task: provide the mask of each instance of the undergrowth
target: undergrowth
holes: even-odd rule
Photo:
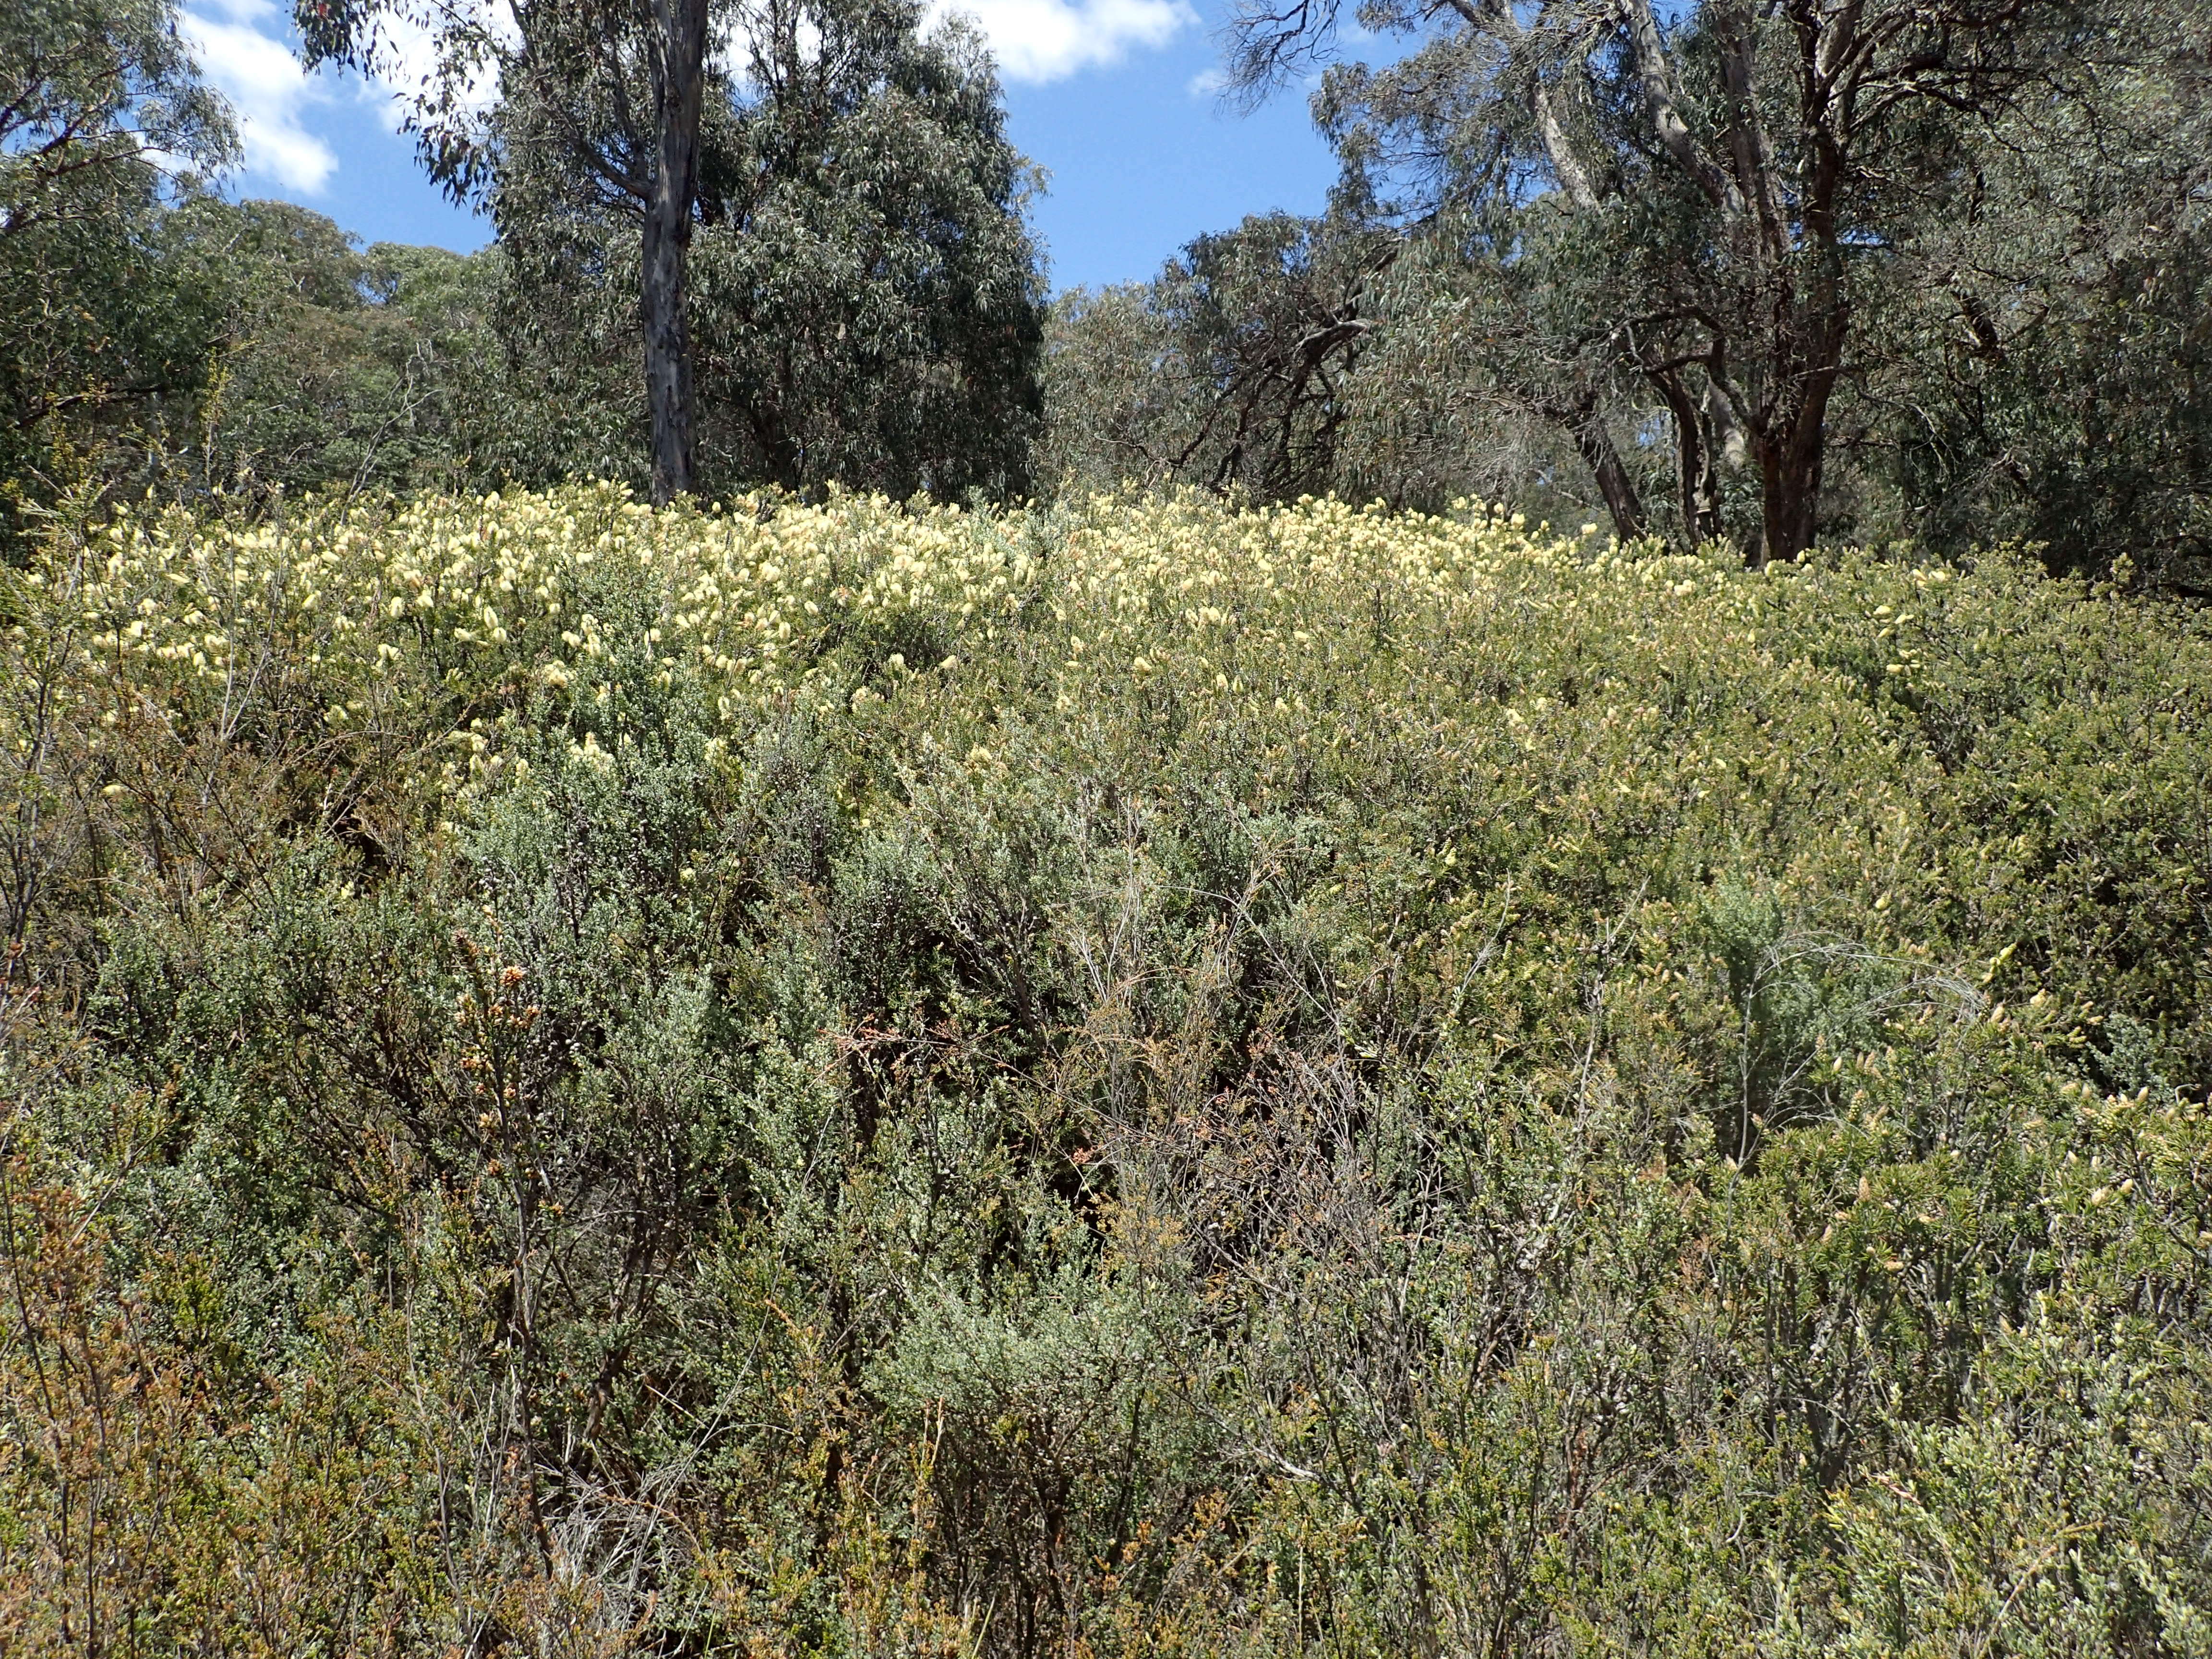
[[[1478,509],[1434,520],[1318,504],[1238,516],[1194,501],[1113,499],[1000,517],[850,498],[649,513],[605,489],[292,508],[268,525],[143,515],[61,535],[4,595],[6,1112],[0,1208],[0,1628],[22,1653],[2212,1654],[2212,644],[2202,622],[1988,556],[1960,568],[1851,552],[1759,571],[1542,532]]]

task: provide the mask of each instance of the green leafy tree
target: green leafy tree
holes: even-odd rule
[[[1043,311],[1038,254],[1023,219],[1030,169],[1006,140],[998,83],[980,38],[957,23],[922,33],[922,9],[912,0],[792,0],[754,14],[745,41],[745,100],[718,108],[707,136],[694,260],[702,431],[715,475],[812,490],[832,480],[895,494],[1018,495],[1027,486],[1029,447],[1038,413]]]
[[[1260,501],[1328,492],[1434,510],[1462,498],[1520,501],[1565,522],[1605,506],[1624,539],[1650,531],[1643,496],[1662,480],[1644,447],[1615,446],[1615,422],[1638,416],[1640,381],[1622,373],[1602,337],[1574,339],[1574,297],[1552,287],[1541,260],[1501,258],[1486,240],[1498,227],[1459,213],[1405,231],[1381,221],[1357,195],[1347,194],[1322,218],[1256,216],[1230,232],[1198,238],[1151,282],[1065,295],[1054,307],[1047,359],[1048,419],[1039,471],[1054,480],[1090,486],[1183,483]]]
[[[744,95],[717,98],[703,134],[699,213],[691,250],[690,339],[696,361],[698,480],[711,489],[765,481],[802,491],[830,483],[909,492],[1018,494],[1025,486],[1043,321],[1037,257],[1021,215],[1029,170],[1005,139],[997,84],[977,40],[957,26],[921,34],[920,9],[902,0],[834,0],[752,13],[742,39]],[[582,368],[635,337],[635,313],[625,303],[635,255],[618,219],[570,210],[571,185],[549,146],[520,148],[494,198],[519,289],[514,332],[547,362]]]
[[[592,351],[592,341],[550,325],[544,307],[524,301],[507,252],[498,246],[467,257],[439,248],[380,244],[363,249],[328,218],[289,203],[199,204],[192,220],[232,293],[229,333],[193,452],[171,461],[180,487],[288,490],[479,487],[556,480],[571,471],[642,478],[646,471],[620,375]]]
[[[1434,510],[1462,499],[1513,502],[1558,524],[1605,515],[1624,541],[1650,533],[1656,526],[1646,503],[1665,489],[1672,473],[1662,444],[1616,441],[1616,432],[1643,436],[1664,428],[1645,388],[1587,335],[1578,336],[1560,315],[1574,297],[1546,283],[1540,261],[1495,258],[1479,226],[1455,214],[1419,228],[1374,286],[1370,301],[1379,323],[1347,391],[1347,424],[1336,488],[1349,499],[1376,499]]]
[[[1375,296],[1384,323],[1357,397],[1361,441],[1352,452],[1379,475],[1364,491],[1397,499],[1425,483],[1429,500],[1463,494],[1606,513],[1621,539],[1640,538],[1658,529],[1646,501],[1671,473],[1648,439],[1664,417],[1644,379],[1621,361],[1618,333],[1591,290],[1599,269],[1576,244],[1581,229],[1565,215],[1494,201],[1437,215],[1409,233],[1407,250]],[[1702,500],[1683,513],[1683,538],[1693,545],[1717,532]],[[1701,440],[1705,432],[1701,410],[1675,428]],[[1582,481],[1562,489],[1563,476],[1580,471]],[[1620,430],[1644,440],[1620,442]]]
[[[1759,556],[1795,557],[1816,538],[1834,401],[1866,365],[1863,292],[1896,239],[1954,185],[1966,127],[1999,111],[2060,61],[2069,13],[2040,0],[1747,3],[1715,0],[1666,17],[1645,0],[1601,5],[1586,0],[1460,0],[1438,7],[1379,0],[1359,11],[1364,27],[1413,42],[1414,50],[1391,65],[1334,67],[1316,99],[1317,113],[1351,170],[1395,191],[1399,208],[1417,216],[1486,204],[1509,216],[1488,256],[1504,267],[1526,263],[1555,318],[1538,318],[1550,357],[1608,364],[1639,376],[1674,422],[1685,537],[1698,540],[1718,528],[1713,454],[1739,437],[1759,479]],[[1237,83],[1255,94],[1331,46],[1340,9],[1334,0],[1285,6],[1255,0],[1238,16],[1231,64]],[[1631,515],[1625,494],[1607,489],[1617,521]]]
[[[363,254],[332,221],[284,202],[251,202],[207,215],[206,235],[221,243],[237,293],[234,317],[200,448],[204,481],[230,487],[250,481],[296,490],[410,483],[430,453],[444,447],[433,405],[445,363],[437,333],[418,329],[407,305],[421,264],[462,260],[432,250],[373,249]]]
[[[1182,377],[1165,372],[1177,365],[1168,329],[1146,282],[1130,282],[1097,289],[1073,288],[1054,297],[1048,314],[1042,366],[1046,416],[1036,456],[1038,475],[1061,489],[1158,480],[1183,443],[1194,411],[1183,397]]]
[[[222,103],[198,78],[167,0],[21,0],[0,16],[0,476],[19,514],[70,484],[127,465],[106,453],[130,427],[171,423],[200,386],[222,316],[219,284],[171,232],[166,210],[231,158],[234,136]]]
[[[977,40],[955,26],[922,36],[923,10],[910,0],[778,0],[756,6],[547,3],[503,9],[374,4],[301,9],[310,58],[388,64],[395,22],[428,27],[440,55],[412,109],[427,164],[450,191],[485,201],[526,283],[555,307],[534,331],[547,349],[629,336],[641,348],[653,491],[662,501],[698,486],[702,442],[720,472],[800,486],[835,477],[897,488],[1018,488],[1030,420],[1040,319],[1036,256],[1020,218],[1027,169],[1005,141],[996,82]],[[620,289],[639,295],[629,329],[602,313]]]
[[[1198,237],[1150,283],[1066,295],[1056,307],[1048,373],[1054,423],[1046,466],[1057,477],[1095,483],[1182,482],[1261,500],[1281,500],[1332,489],[1343,465],[1349,391],[1377,322],[1370,291],[1400,252],[1401,239],[1350,206],[1310,221],[1279,213],[1252,216],[1231,231]]]
[[[2212,103],[2203,68],[2212,47],[2212,21],[2200,7],[2151,14],[2114,7],[2086,41],[2083,97],[2008,116],[1974,148],[1957,211],[1932,217],[1901,249],[1899,274],[1869,323],[1887,348],[1869,388],[1869,425],[1887,452],[1869,461],[1893,476],[1920,534],[1945,545],[2007,538],[2039,544],[2054,568],[2101,569],[2126,556],[2149,577],[2202,589],[2212,582]]]
[[[429,174],[458,198],[490,197],[504,227],[514,210],[497,205],[514,168],[533,165],[563,184],[551,210],[616,216],[635,228],[645,399],[650,413],[653,491],[661,501],[694,488],[693,368],[686,295],[688,259],[696,206],[702,118],[710,100],[728,91],[712,63],[712,0],[522,0],[512,4],[403,0],[301,0],[295,11],[309,64],[329,62],[402,73],[399,41],[429,40],[434,61],[417,80],[408,112]]]

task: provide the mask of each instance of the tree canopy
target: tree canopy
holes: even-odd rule
[[[410,10],[403,0],[301,9],[311,58],[389,64],[393,26],[426,27],[437,45],[436,66],[413,100],[412,115],[432,176],[486,204],[528,280],[573,300],[617,283],[638,295],[634,312],[656,497],[693,489],[706,422],[724,480],[769,478],[797,487],[833,477],[913,488],[1017,488],[1024,477],[1040,305],[1036,256],[1022,222],[1026,166],[1006,143],[996,78],[977,41],[954,25],[927,30],[919,0],[774,0],[761,5],[556,3]]]
[[[1880,263],[1924,216],[1946,210],[1975,126],[2051,82],[2075,39],[2075,9],[2051,0],[1859,0],[1759,5],[1717,0],[1662,18],[1648,1],[1462,1],[1450,6],[1373,4],[1361,12],[1365,26],[1414,38],[1415,50],[1389,67],[1336,66],[1316,98],[1317,115],[1352,169],[1396,191],[1401,213],[1491,212],[1489,257],[1537,264],[1550,363],[1540,377],[1557,386],[1607,369],[1642,377],[1674,424],[1682,532],[1694,543],[1720,528],[1714,451],[1739,432],[1759,483],[1756,556],[1795,556],[1816,539],[1834,400],[1870,357],[1862,315]],[[1334,5],[1278,9],[1257,0],[1238,14],[1234,64],[1245,86],[1260,88],[1322,46],[1336,25]],[[1601,459],[1594,461],[1617,522],[1638,517]],[[1571,422],[1583,405],[1571,392],[1559,399]]]
[[[1331,5],[1255,6],[1240,15],[1231,64],[1248,98],[1326,63],[1312,104],[1344,173],[1328,214],[1267,233],[1306,251],[1259,280],[1198,280],[1224,353],[1291,368],[1271,342],[1340,341],[1328,379],[1328,453],[1291,473],[1221,472],[1194,435],[1240,403],[1200,362],[1184,296],[1225,244],[1203,238],[1147,285],[1062,301],[1053,327],[1051,465],[1067,477],[1172,478],[1277,500],[1318,488],[1433,508],[1468,495],[1607,520],[1623,538],[1658,532],[1688,548],[1725,538],[1758,562],[1838,538],[1917,538],[1954,550],[2012,538],[2038,544],[2055,568],[2105,568],[2121,556],[2167,584],[2201,583],[2212,473],[2205,442],[2203,217],[2212,184],[2204,9],[2045,3],[1741,5],[1722,1],[1674,9],[1568,3],[1365,7],[1360,27],[1407,48],[1380,64],[1338,60],[1340,13]],[[1324,329],[1282,333],[1314,270],[1341,270]]]
[[[175,235],[166,214],[234,154],[228,112],[200,80],[178,34],[168,0],[20,0],[0,15],[0,483],[15,515],[90,477],[144,468],[125,434],[135,428],[176,424],[179,407],[202,383],[221,322],[221,306],[190,239]]]

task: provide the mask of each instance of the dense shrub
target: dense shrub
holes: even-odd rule
[[[2212,645],[2201,622],[1988,557],[1964,568],[1849,553],[1758,573],[1472,513],[1431,520],[1316,504],[1255,514],[1132,498],[999,518],[848,498],[655,513],[580,485],[547,495],[298,507],[268,526],[142,516],[58,543],[7,594],[5,1345],[0,1354],[0,1623],[34,1651],[2203,1654],[2212,1650]]]

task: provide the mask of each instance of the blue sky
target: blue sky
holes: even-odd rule
[[[1224,109],[1212,88],[1219,51],[1216,0],[953,0],[981,22],[1001,64],[1013,142],[1050,175],[1048,192],[1032,213],[1048,252],[1054,289],[1147,276],[1192,236],[1274,207],[1310,213],[1321,208],[1334,170],[1295,92],[1249,115]],[[389,91],[355,77],[302,76],[288,48],[287,9],[276,0],[185,0],[185,31],[209,76],[228,94],[240,117],[246,160],[231,187],[240,196],[278,196],[318,209],[362,237],[473,248],[488,239],[487,225],[445,201],[425,182],[396,123]]]

